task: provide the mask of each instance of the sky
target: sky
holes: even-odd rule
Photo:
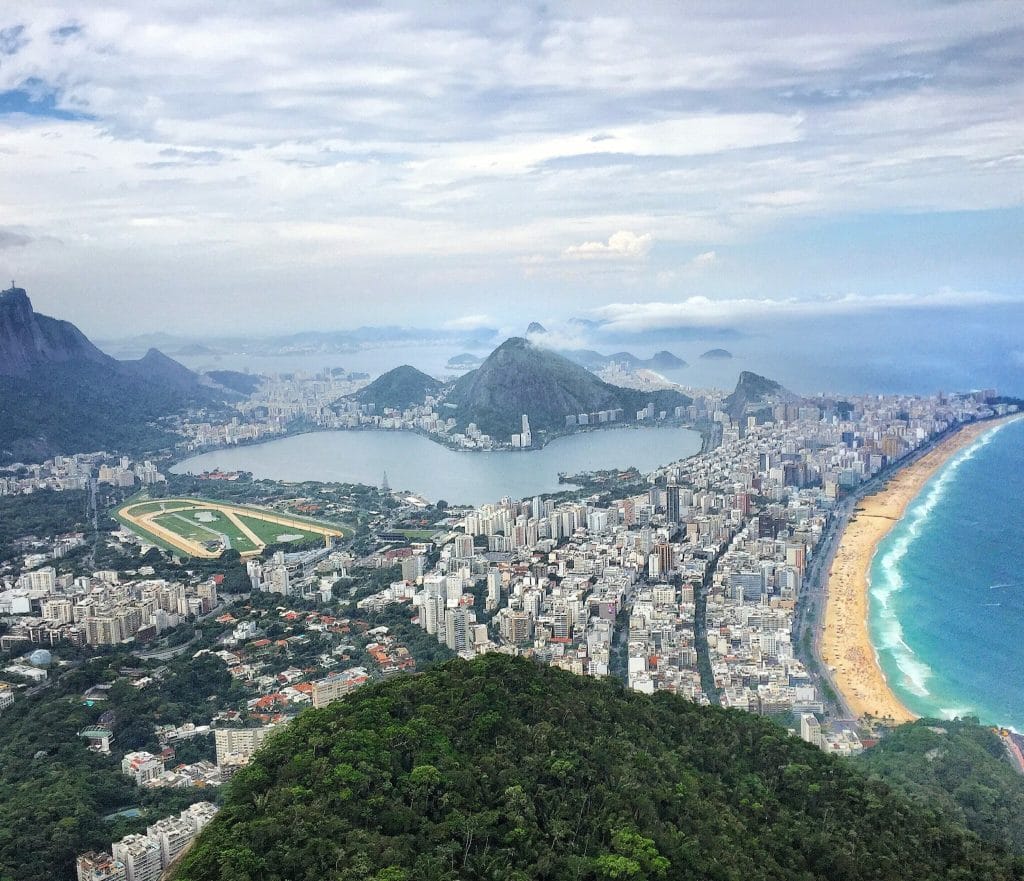
[[[156,331],[254,334],[384,324],[463,328],[588,319],[628,332],[921,314],[999,315],[1024,301],[1024,8],[1014,2],[794,3],[376,3],[273,0],[105,2],[9,0],[0,5],[0,277],[26,287],[38,310],[72,320],[90,335],[105,338]]]

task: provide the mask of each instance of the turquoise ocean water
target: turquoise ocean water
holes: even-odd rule
[[[908,507],[906,514],[879,545],[870,570],[870,629],[879,660],[894,692],[915,713],[946,718],[973,714],[986,723],[1008,725],[1024,733],[1024,419],[1017,419],[986,434],[948,461]]]

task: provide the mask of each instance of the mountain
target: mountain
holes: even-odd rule
[[[69,362],[85,362],[112,367],[118,362],[94,346],[73,324],[35,313],[25,289],[13,287],[0,293],[0,376],[26,377],[38,369]]]
[[[522,338],[512,337],[494,350],[479,368],[456,380],[446,398],[446,404],[455,409],[455,417],[463,427],[472,421],[484,432],[503,439],[520,430],[521,414],[528,414],[533,432],[565,428],[566,415],[622,408],[626,422],[633,420],[637,411],[652,402],[657,410],[664,410],[691,403],[691,399],[675,391],[644,392],[618,387],[602,381],[587,370],[553,351],[536,346]]]
[[[154,348],[150,348],[143,358],[136,360],[127,360],[119,362],[121,371],[146,381],[159,384],[187,393],[196,393],[203,384],[202,377]]]
[[[700,356],[701,359],[710,360],[723,360],[733,358],[732,353],[725,349],[721,348],[714,348],[704,352]]]
[[[427,395],[437,395],[443,387],[443,383],[409,365],[402,365],[387,372],[359,391],[340,399],[366,405],[374,405],[379,413],[386,408],[402,410],[414,405],[422,404]]]
[[[733,419],[738,420],[744,416],[762,410],[760,406],[769,395],[782,395],[794,398],[777,382],[748,371],[744,371],[740,374],[735,390],[725,400],[725,409]]]
[[[547,332],[546,328],[538,322],[531,322],[527,328],[526,333],[527,337],[533,334],[546,334]]]
[[[646,360],[645,366],[654,369],[678,369],[688,366],[687,362],[671,353],[667,351],[663,350],[655,353],[651,358]]]
[[[479,366],[483,360],[477,356],[470,353],[463,353],[451,357],[448,361],[446,367],[453,369],[464,369]]]
[[[981,879],[1003,881],[1018,877],[1024,863],[983,842],[936,812],[920,806],[756,715],[694,704],[665,692],[650,696],[628,691],[612,680],[583,677],[497,653],[470,661],[454,660],[421,675],[398,677],[372,684],[322,709],[307,710],[269,741],[228,784],[221,810],[171,876],[178,881],[329,879],[380,881],[564,881],[742,879],[746,881],[896,879]]]
[[[206,376],[219,385],[246,397],[252,394],[263,383],[263,378],[259,375],[229,370],[213,370],[204,372]]]
[[[921,719],[896,729],[858,759],[859,768],[883,779],[921,805],[942,809],[949,816],[985,840],[1024,855],[1024,777],[1008,762],[1004,746],[996,732],[973,721]]]
[[[623,364],[632,369],[644,368],[655,369],[676,369],[688,366],[687,362],[667,351],[660,351],[650,358],[646,359],[641,358],[627,351],[622,351],[607,355],[588,349],[578,349],[574,350],[561,350],[560,354],[592,371],[600,370],[612,364]]]
[[[118,361],[99,350],[73,324],[36,313],[24,289],[14,288],[0,292],[0,435],[0,461],[35,461],[57,454],[101,449],[136,453],[170,446],[178,437],[159,422],[192,406],[217,406],[221,400],[196,374],[154,349],[137,361]]]

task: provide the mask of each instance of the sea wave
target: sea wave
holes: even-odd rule
[[[977,715],[972,707],[966,706],[964,707],[939,707],[939,714],[941,719],[951,720],[968,716]]]
[[[905,582],[900,566],[911,546],[922,534],[933,512],[943,499],[951,482],[962,465],[974,457],[1004,427],[1004,423],[982,435],[952,458],[926,486],[926,491],[920,495],[897,526],[891,537],[891,546],[877,559],[882,578],[874,579],[869,576],[869,590],[877,615],[875,654],[878,661],[881,653],[887,653],[901,673],[901,685],[916,696],[924,698],[929,696],[928,682],[935,672],[920,659],[904,638],[904,631],[891,601],[894,595],[905,588]]]

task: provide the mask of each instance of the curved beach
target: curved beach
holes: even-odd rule
[[[1000,419],[966,425],[945,439],[914,462],[900,469],[880,491],[861,500],[842,535],[829,576],[823,632],[820,645],[822,660],[832,669],[835,683],[855,717],[869,716],[901,723],[917,718],[893,693],[878,662],[869,629],[869,571],[878,544],[903,516],[907,508],[931,478],[950,458],[1006,419]]]

